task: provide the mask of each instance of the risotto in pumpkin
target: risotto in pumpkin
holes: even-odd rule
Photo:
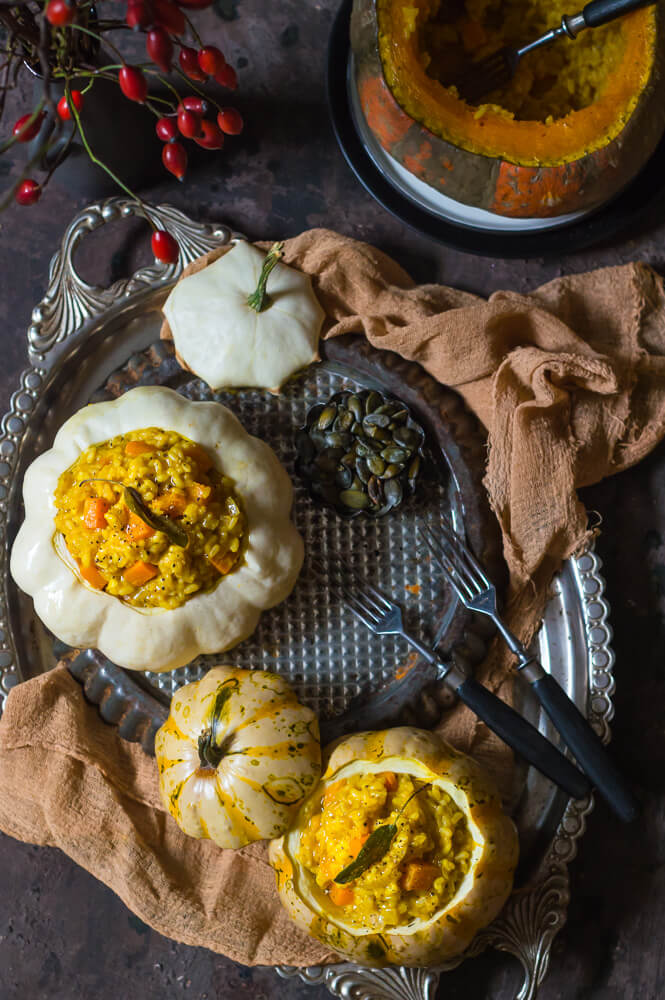
[[[55,498],[57,511],[55,527],[86,584],[103,591],[137,608],[175,609],[199,591],[211,590],[240,561],[246,525],[238,497],[234,495],[232,481],[218,473],[207,450],[177,433],[153,427],[124,434],[90,447],[59,477]],[[126,486],[140,493],[140,502],[127,505]],[[158,530],[153,514],[162,519],[163,530]]]
[[[446,792],[435,785],[425,785],[404,773],[382,772],[354,775],[334,783],[327,788],[300,839],[299,862],[314,875],[319,887],[328,894],[330,902],[343,909],[345,921],[360,928],[379,930],[402,926],[412,921],[429,919],[453,898],[470,867],[473,843],[464,814]],[[339,885],[335,879],[356,857],[372,832],[385,824],[396,824],[397,830],[386,853],[351,882]]]

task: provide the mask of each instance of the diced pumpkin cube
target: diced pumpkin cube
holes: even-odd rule
[[[345,906],[351,904],[354,899],[354,890],[348,886],[332,883],[328,891],[329,896],[333,903],[338,906]]]
[[[189,456],[195,461],[200,471],[207,472],[212,466],[212,460],[206,450],[201,446],[195,443],[192,443],[187,446],[186,451]]]
[[[134,513],[130,511],[128,521],[125,530],[128,536],[132,542],[138,542],[152,537],[155,533],[154,529]]]
[[[127,583],[135,587],[142,586],[158,575],[159,571],[158,567],[142,560],[138,560],[124,572],[123,576]]]
[[[87,498],[84,504],[84,511],[83,518],[85,526],[91,530],[96,530],[101,529],[107,526],[105,515],[111,505],[105,500],[101,498]]]
[[[414,891],[423,892],[430,889],[433,883],[435,878],[441,874],[441,868],[437,865],[420,861],[407,862],[401,881],[401,886],[406,891]]]
[[[383,778],[386,789],[389,793],[395,791],[398,785],[398,780],[397,775],[393,772],[384,772]]]
[[[209,561],[218,572],[222,575],[228,574],[236,562],[236,553],[227,553],[224,555],[220,555],[212,557],[208,556]]]
[[[368,831],[357,834],[350,839],[348,847],[348,853],[352,859],[356,858],[364,844],[369,837],[370,833]]]
[[[184,493],[175,490],[171,490],[157,497],[153,503],[153,508],[159,513],[172,518],[183,516],[187,503],[187,499]]]
[[[210,498],[212,490],[211,486],[196,482],[187,487],[188,498],[198,504],[205,505]]]
[[[129,440],[125,446],[125,454],[129,457],[136,457],[142,454],[155,451],[155,447],[143,441],[137,440]]]
[[[107,583],[107,579],[103,576],[94,563],[86,566],[80,563],[79,564],[79,570],[83,579],[91,586],[96,589],[103,590]]]

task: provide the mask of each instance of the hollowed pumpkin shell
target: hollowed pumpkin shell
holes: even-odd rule
[[[416,34],[411,31],[400,0],[354,0],[351,34],[355,65],[355,81],[363,114],[371,131],[384,149],[416,177],[456,201],[508,217],[551,217],[592,209],[608,201],[630,181],[651,156],[665,129],[665,75],[663,70],[662,13],[658,4],[636,11],[621,19],[625,43],[624,56],[594,103],[547,124],[537,121],[510,121],[491,109],[480,115],[441,84],[427,75],[418,56]],[[428,9],[428,0],[410,0],[409,6],[423,15]]]
[[[386,731],[357,734],[343,739],[327,751],[327,764],[319,786],[303,804],[289,832],[270,844],[270,859],[276,871],[278,890],[283,904],[298,925],[345,958],[366,965],[400,964],[414,966],[440,963],[461,953],[479,930],[493,920],[509,896],[518,855],[517,831],[511,819],[503,813],[499,795],[489,775],[474,760],[459,752],[432,733],[406,726]],[[300,839],[327,786],[353,774],[385,771],[402,772],[441,786],[463,811],[474,842],[471,865],[455,896],[430,919],[376,933],[367,932],[346,922],[298,859]]]

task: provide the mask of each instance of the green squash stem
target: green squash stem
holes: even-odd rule
[[[272,301],[266,290],[267,281],[270,274],[280,259],[283,255],[283,242],[275,242],[264,259],[256,290],[248,296],[247,301],[248,305],[257,312],[261,312],[269,307]]]

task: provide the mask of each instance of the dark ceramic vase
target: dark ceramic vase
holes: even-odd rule
[[[162,145],[155,133],[155,116],[145,107],[125,98],[116,82],[99,77],[86,94],[80,114],[82,127],[90,148],[97,157],[132,190],[139,190],[164,175],[161,159]],[[40,165],[47,168],[59,156],[64,157],[53,174],[53,181],[71,192],[92,200],[118,192],[118,187],[104,170],[92,162],[77,135],[66,148],[74,127],[73,121],[64,122],[60,137],[49,152],[47,162]],[[53,119],[47,116],[38,137],[30,144],[28,151],[29,157],[36,153],[47,134],[51,134],[54,128]],[[54,80],[51,91],[56,102],[64,94],[64,84]],[[71,80],[71,88],[83,90],[88,80]],[[35,81],[36,96],[40,96],[42,91],[40,80]]]

